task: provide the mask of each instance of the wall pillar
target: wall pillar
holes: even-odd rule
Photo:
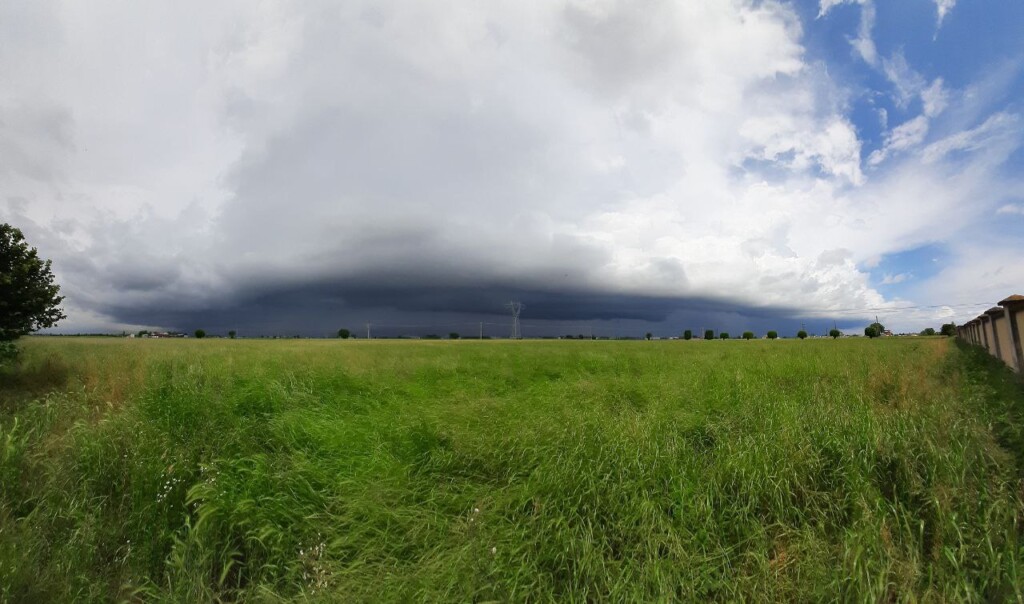
[[[1009,323],[1009,330],[1012,342],[1008,344],[1013,352],[1014,368],[1018,372],[1024,372],[1024,349],[1022,349],[1021,324],[1024,317],[1024,296],[1018,295],[1012,295],[998,303],[1003,307],[1005,316]]]
[[[994,356],[1002,360],[1001,342],[999,337],[997,321],[1003,317],[1005,313],[1004,309],[998,306],[988,309],[984,314],[990,327],[991,333],[990,341],[993,347],[989,352]]]

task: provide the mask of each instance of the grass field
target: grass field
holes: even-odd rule
[[[1014,376],[983,354],[943,339],[683,342],[501,341],[150,341],[114,339],[28,338],[21,368],[0,378],[0,599],[35,602],[105,600],[581,601],[722,600],[788,601],[1021,600],[1024,589],[1024,394]]]

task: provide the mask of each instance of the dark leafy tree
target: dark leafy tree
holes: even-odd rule
[[[838,338],[842,335],[839,329],[833,329],[829,331],[829,335],[834,339]]]
[[[720,339],[725,340],[729,339],[729,335],[728,332],[721,332],[720,335]]]
[[[150,334],[148,330],[139,330],[141,331],[137,332],[137,337],[144,337]]]
[[[876,328],[874,324],[872,324],[865,328],[864,334],[869,338],[875,338],[881,336],[880,331]]]
[[[460,338],[460,334],[456,332],[450,332],[449,335],[449,339],[456,340]]]
[[[881,336],[885,331],[885,326],[878,322],[874,322],[869,326],[875,328],[879,336]]]
[[[706,340],[710,340],[714,339],[714,331],[709,329],[704,331],[704,339]]]
[[[928,327],[921,331],[919,335],[926,336],[933,336],[937,333],[935,329],[930,327]]]
[[[743,332],[742,337],[747,340],[751,340],[754,339],[754,333],[750,331],[747,331]]]
[[[344,328],[340,329],[339,329],[336,336],[342,339],[348,339],[351,335],[351,334],[350,330]]]
[[[652,339],[653,335],[651,332],[647,332],[645,335],[645,339],[649,341],[650,340]]]
[[[940,335],[947,336],[951,337],[956,335],[956,325],[953,323],[949,323],[947,324],[943,324],[940,329]]]
[[[201,329],[197,329],[194,333],[195,338],[200,339],[205,338],[206,334],[205,330]]]
[[[229,330],[228,333],[229,338],[231,339],[235,339],[237,334],[238,333],[234,330]]]
[[[0,224],[0,341],[11,341],[37,330],[52,327],[66,317],[59,305],[63,300],[51,270],[51,261],[39,258],[37,250],[29,246],[20,230],[8,224]]]
[[[692,338],[692,331],[690,330],[685,330],[683,334],[683,339],[686,340],[691,340]]]
[[[777,331],[771,330],[766,333],[766,337],[771,340],[777,339],[778,335]]]
[[[797,337],[802,340],[808,338],[808,334],[805,330],[801,330],[797,332]]]

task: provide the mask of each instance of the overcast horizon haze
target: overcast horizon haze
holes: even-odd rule
[[[1024,292],[1024,3],[1016,0],[878,0],[633,2],[604,0],[493,3],[369,1],[94,2],[9,0],[0,4],[0,222],[13,223],[53,266],[69,317],[50,333],[204,329],[214,334],[327,336],[341,327],[391,336],[437,333],[508,335],[508,300],[523,301],[524,335],[678,336],[683,329],[793,333],[803,325],[817,335],[835,325],[852,334],[876,319],[900,333],[969,320],[1007,295]]]

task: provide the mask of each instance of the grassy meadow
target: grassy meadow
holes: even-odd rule
[[[28,338],[21,367],[0,376],[0,601],[568,601],[1020,601],[1024,595],[1024,392],[1014,375],[982,353],[939,338],[754,341],[468,341],[162,340]]]

